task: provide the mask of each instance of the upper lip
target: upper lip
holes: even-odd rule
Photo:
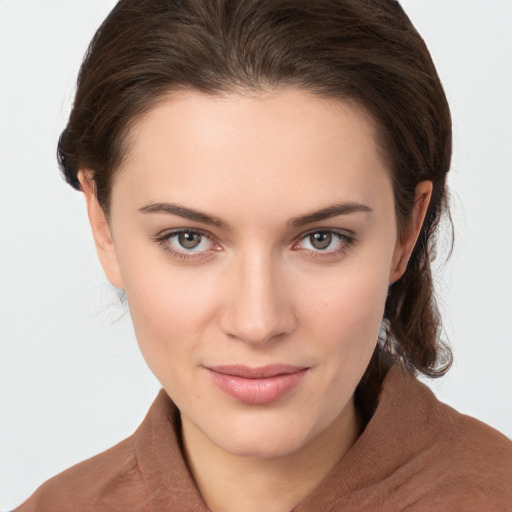
[[[207,366],[206,368],[217,373],[251,379],[266,378],[274,377],[280,375],[296,373],[307,369],[307,367],[303,367],[286,364],[273,364],[269,365],[256,367],[252,367],[244,365],[233,365]]]

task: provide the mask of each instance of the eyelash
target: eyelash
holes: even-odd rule
[[[346,253],[353,245],[356,241],[355,236],[350,232],[338,229],[330,228],[326,229],[321,229],[311,230],[300,235],[293,244],[292,248],[302,241],[315,234],[327,234],[334,235],[339,241],[341,245],[339,248],[327,251],[303,249],[309,252],[308,257],[317,258],[334,258],[339,257]],[[155,242],[159,244],[166,252],[170,253],[172,257],[184,261],[195,261],[204,259],[209,257],[208,251],[187,252],[185,249],[182,251],[174,249],[169,243],[170,239],[185,233],[201,236],[213,241],[214,237],[209,233],[199,229],[191,229],[183,228],[170,231],[154,238]],[[295,249],[299,251],[302,249]]]
[[[354,234],[345,230],[330,228],[325,229],[317,229],[311,230],[299,236],[293,246],[302,241],[307,239],[315,234],[330,234],[337,238],[340,245],[339,247],[333,250],[324,251],[320,250],[313,250],[303,249],[309,252],[308,257],[328,259],[338,258],[343,255],[353,246],[356,241]]]
[[[175,258],[184,261],[200,260],[201,259],[207,258],[211,255],[205,253],[207,251],[197,252],[187,252],[186,250],[180,251],[173,248],[169,243],[170,239],[184,233],[196,235],[212,240],[213,240],[213,236],[207,232],[197,229],[192,229],[182,228],[169,231],[160,236],[156,236],[155,240],[165,251],[171,254]]]

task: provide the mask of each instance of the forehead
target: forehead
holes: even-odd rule
[[[304,91],[290,88],[258,94],[228,94],[216,96],[193,92],[180,92],[170,95],[135,123],[129,137],[127,156],[119,171],[112,197],[115,202],[116,189],[129,193],[132,201],[139,204],[145,201],[179,201],[184,197],[201,205],[206,201],[230,201],[238,200],[270,206],[272,202],[293,201],[305,209],[317,207],[318,203],[341,200],[365,202],[373,200],[390,186],[384,162],[379,153],[372,122],[362,110],[347,102],[320,97]]]

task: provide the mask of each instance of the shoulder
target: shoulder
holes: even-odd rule
[[[498,431],[476,419],[458,412],[454,409],[438,400],[430,389],[403,369],[399,369],[390,390],[396,394],[401,403],[400,417],[404,420],[406,428],[399,429],[401,437],[407,435],[414,441],[409,445],[409,458],[402,461],[405,465],[400,470],[409,470],[411,474],[410,484],[418,490],[418,511],[425,507],[434,510],[454,510],[497,511],[512,510],[512,441]]]
[[[445,426],[440,431],[438,440],[436,441],[437,465],[445,467],[446,481],[452,489],[458,489],[465,494],[466,500],[472,497],[473,501],[477,500],[494,510],[512,510],[512,441],[493,428],[476,419],[458,412],[444,403],[437,402],[437,409],[441,424]]]
[[[73,510],[102,512],[146,510],[147,506],[147,492],[141,477],[133,444],[133,436],[102,453],[80,463],[55,476],[46,482],[26,501],[14,512],[41,512],[61,510]]]
[[[309,512],[321,510],[353,512],[369,511],[390,512],[506,512],[512,512],[512,442],[495,430],[477,420],[461,414],[436,399],[431,390],[400,364],[396,364],[388,372],[380,389],[372,417],[357,440],[318,488],[295,508],[293,512]]]
[[[179,412],[163,389],[161,390],[149,410],[143,422],[132,436],[106,451],[74,466],[46,482],[24,503],[14,512],[140,512],[152,510],[180,511],[187,510],[206,510],[204,503],[190,473],[182,452],[180,437],[180,421]]]

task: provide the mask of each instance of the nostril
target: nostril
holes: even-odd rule
[[[276,342],[282,339],[295,330],[297,323],[296,319],[291,310],[286,312],[281,308],[270,315],[268,310],[265,316],[258,316],[258,318],[247,318],[247,311],[245,314],[239,311],[239,316],[233,315],[229,321],[225,324],[225,331],[230,338],[239,340],[246,343],[260,345],[269,342]]]

